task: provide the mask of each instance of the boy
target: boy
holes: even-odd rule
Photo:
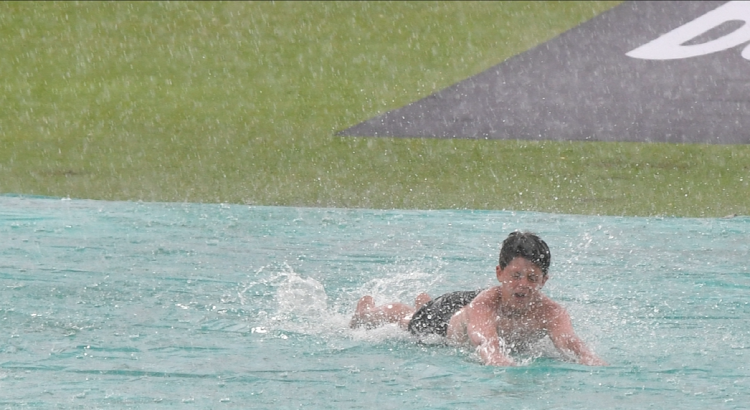
[[[513,366],[513,360],[505,354],[503,346],[521,348],[548,335],[556,348],[566,354],[573,354],[582,365],[607,365],[590,350],[574,332],[569,315],[563,307],[540,292],[546,282],[551,256],[547,244],[536,235],[529,232],[513,232],[503,242],[496,271],[496,276],[501,285],[484,290],[452,292],[432,300],[424,293],[417,296],[414,308],[400,302],[375,307],[372,296],[364,296],[359,301],[350,324],[352,328],[362,326],[369,328],[389,323],[396,323],[416,335],[437,334],[446,337],[450,342],[474,346],[484,365]]]

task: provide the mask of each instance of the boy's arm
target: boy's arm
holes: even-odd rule
[[[593,366],[603,366],[608,364],[594,354],[574,332],[571,320],[569,315],[565,309],[558,305],[553,308],[551,316],[553,316],[549,322],[548,329],[549,336],[556,348],[565,353],[570,353],[576,356],[576,357],[581,364]]]
[[[475,299],[467,308],[467,331],[471,344],[476,346],[476,350],[484,365],[505,366],[513,366],[514,362],[504,354],[503,350],[500,345],[500,340],[495,321],[496,317],[493,309]]]

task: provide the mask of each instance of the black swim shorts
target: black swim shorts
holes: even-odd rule
[[[436,334],[442,336],[446,336],[449,322],[452,316],[463,307],[469,304],[482,290],[476,290],[474,291],[460,291],[444,294],[435,299],[431,300],[414,313],[408,325],[408,329],[412,334],[417,335]]]

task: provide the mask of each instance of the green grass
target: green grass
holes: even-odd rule
[[[181,3],[111,2],[11,3],[0,3],[0,104],[0,192],[113,200],[216,202],[274,205],[429,209],[448,208],[529,210],[579,214],[717,216],[750,213],[750,147],[664,144],[495,141],[335,137],[335,132],[435,92],[539,44],[617,4],[610,2],[461,2]]]

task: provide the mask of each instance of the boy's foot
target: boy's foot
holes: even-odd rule
[[[368,325],[367,317],[370,311],[375,307],[374,302],[372,296],[367,295],[360,298],[355,309],[355,312],[350,322],[349,326],[353,329]]]

